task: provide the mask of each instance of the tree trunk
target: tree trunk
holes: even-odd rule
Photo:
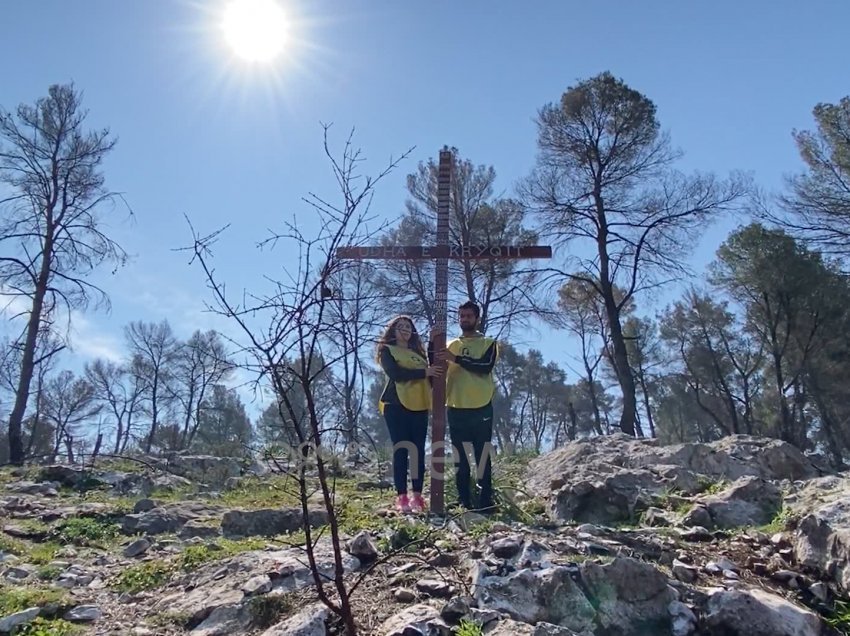
[[[19,466],[24,464],[24,453],[22,431],[22,424],[28,401],[31,383],[35,367],[35,356],[38,340],[38,334],[41,324],[43,305],[48,285],[50,272],[50,255],[52,251],[52,236],[48,235],[43,248],[41,267],[33,298],[32,306],[27,326],[27,330],[14,406],[9,416],[8,431],[10,458],[10,464]],[[52,218],[52,214],[48,213],[48,219]]]
[[[101,447],[103,440],[103,433],[98,432],[97,438],[95,444],[94,449],[90,457],[91,462],[92,466],[93,466],[96,459],[100,452]]]
[[[36,400],[35,412],[34,412],[32,420],[33,422],[32,429],[30,433],[25,453],[25,457],[32,457],[33,449],[39,433],[39,427],[41,420],[40,400]],[[43,379],[40,373],[39,377],[37,390],[40,394],[43,383]]]
[[[117,455],[120,451],[120,447],[123,434],[123,417],[117,417],[116,432],[115,442],[113,448],[113,454]]]
[[[159,379],[156,377],[153,387],[151,401],[151,413],[152,419],[149,433],[146,439],[144,449],[146,454],[150,454],[155,438],[158,427],[158,389]],[[159,370],[155,371],[158,375]]]
[[[619,311],[614,294],[613,283],[610,277],[608,246],[608,230],[605,209],[600,186],[597,182],[594,194],[599,230],[597,237],[600,271],[600,284],[613,347],[615,370],[622,393],[623,407],[620,422],[620,429],[628,435],[635,436],[636,398],[635,382],[628,361],[628,355],[620,321]]]
[[[635,419],[634,424],[636,437],[641,438],[645,437],[642,426],[639,412],[635,409]]]
[[[190,443],[189,436],[192,415],[194,410],[194,398],[195,390],[194,383],[191,379],[189,382],[189,393],[187,397],[187,405],[180,442],[180,450],[184,450],[188,448]]]
[[[131,432],[132,417],[129,414],[124,432],[124,437],[121,443],[120,454],[124,454],[129,443]]]
[[[778,354],[774,348],[773,357],[774,375],[779,405],[780,427],[780,438],[789,443],[794,444],[791,422],[791,414],[787,399],[784,390],[784,376],[781,362],[781,354]]]
[[[654,424],[649,398],[645,376],[642,366],[639,369],[639,380],[644,401],[644,407],[647,415],[650,434],[650,438],[655,438],[656,434]]]
[[[619,312],[616,306],[610,284],[603,280],[603,289],[606,293],[605,302],[614,352],[615,364],[615,369],[622,394],[623,408],[619,425],[622,432],[635,437],[636,399],[636,389],[634,379],[629,366],[627,350],[619,319]]]
[[[744,421],[746,433],[749,435],[753,435],[753,424],[752,407],[748,375],[744,375],[742,379],[744,406]]]
[[[595,389],[593,371],[589,365],[585,364],[586,372],[587,370],[588,391],[593,411],[593,421],[597,435],[602,436],[603,434],[602,421],[600,412],[598,399]]]
[[[64,441],[66,448],[67,460],[69,465],[73,465],[75,462],[75,458],[73,450],[73,436],[66,433],[64,437]]]
[[[577,416],[572,402],[569,402],[568,405],[570,421],[570,426],[569,437],[570,441],[574,441],[576,439],[577,431]],[[598,410],[596,414],[597,420],[597,426],[599,426],[600,434],[601,436],[601,426],[598,421]]]

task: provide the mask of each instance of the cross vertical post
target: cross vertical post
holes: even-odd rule
[[[433,395],[431,436],[430,505],[430,510],[438,515],[444,512],[445,437],[446,423],[445,374],[433,379],[432,390]],[[439,156],[437,202],[437,220],[436,243],[440,246],[449,245],[449,218],[451,199],[453,156],[448,149],[444,147]],[[434,342],[435,351],[441,351],[446,345],[448,290],[448,257],[436,258],[435,277],[435,304],[434,309],[435,325],[437,333]]]

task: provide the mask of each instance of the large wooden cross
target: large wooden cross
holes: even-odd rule
[[[437,221],[436,244],[432,246],[353,246],[341,247],[336,250],[336,257],[342,259],[365,260],[436,260],[435,283],[435,327],[438,334],[434,344],[436,352],[445,347],[445,337],[447,325],[448,260],[534,259],[552,257],[551,246],[515,246],[481,245],[460,246],[449,244],[449,218],[454,159],[451,151],[444,147],[439,156],[437,206]],[[431,440],[431,461],[430,508],[433,513],[444,514],[444,478],[443,471],[446,421],[445,376],[433,379],[433,402]],[[432,470],[435,462],[440,462],[440,470]]]

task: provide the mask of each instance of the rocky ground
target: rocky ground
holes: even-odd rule
[[[830,473],[820,462],[779,441],[737,436],[714,443],[668,446],[618,435],[576,442],[530,462],[500,461],[496,473],[502,505],[500,514],[490,518],[454,510],[448,518],[399,517],[386,508],[391,498],[382,467],[344,463],[339,470],[337,502],[345,556],[335,565],[326,519],[313,495],[311,520],[318,538],[315,559],[332,598],[334,566],[344,569],[360,633],[385,636],[508,634],[607,636],[797,636],[850,634],[850,559],[850,475]],[[0,632],[25,636],[112,635],[316,635],[340,633],[338,623],[318,601],[303,545],[305,538],[292,480],[227,458],[173,456],[166,459],[101,464],[90,470],[55,465],[1,471],[0,475]]]

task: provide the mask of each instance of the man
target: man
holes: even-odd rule
[[[454,451],[458,456],[456,483],[460,504],[468,509],[474,509],[471,490],[468,451],[473,450],[477,482],[480,489],[477,509],[491,512],[494,508],[492,488],[492,467],[491,463],[493,420],[492,400],[495,390],[493,371],[498,355],[498,345],[494,339],[487,337],[478,330],[480,319],[480,308],[476,303],[469,301],[459,306],[458,315],[462,335],[448,343],[445,351],[438,353],[437,360],[445,359],[449,362],[446,377],[446,401],[450,438]]]

